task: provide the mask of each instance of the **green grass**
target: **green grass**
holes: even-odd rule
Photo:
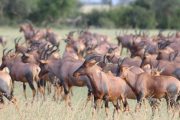
[[[55,102],[52,98],[52,94],[48,95],[46,95],[46,101],[42,102],[43,101],[40,97],[38,101],[37,98],[33,104],[31,104],[32,95],[28,85],[27,88],[27,94],[28,100],[26,101],[23,95],[23,90],[22,83],[18,82],[15,82],[15,87],[14,94],[18,101],[18,103],[20,110],[21,115],[22,113],[23,120],[92,120],[92,104],[89,103],[86,109],[82,109],[82,107],[86,100],[87,94],[87,88],[80,88],[74,87],[73,90],[74,95],[72,97],[72,102],[73,110],[68,110],[63,101]],[[149,120],[151,116],[151,110],[147,102],[147,109],[143,106],[140,112],[136,113],[134,111],[135,106],[136,102],[135,100],[128,100],[130,105],[131,113],[133,114],[129,114],[121,112],[120,111],[119,118],[117,119],[126,120]],[[0,109],[0,120],[19,120],[20,118],[16,110],[13,105],[6,100],[6,104],[3,109]],[[8,43],[7,47],[9,48],[13,48],[14,46],[13,39],[16,37],[23,36],[23,34],[18,32],[18,28],[2,27],[4,28],[0,28],[0,35],[5,37],[8,41]],[[166,120],[171,119],[171,115],[168,116],[168,115],[166,111],[166,105],[164,101],[161,103],[160,112],[160,117],[156,113],[154,120]],[[95,32],[107,35],[114,41],[111,42],[115,42],[114,37],[115,39],[115,32],[119,30],[113,29],[112,30],[106,29],[92,29],[93,32]],[[66,30],[54,29],[54,30],[61,38],[65,38],[66,34],[71,30]],[[104,120],[105,118],[105,113],[104,108],[97,113],[96,118],[98,120]],[[63,42],[61,45],[61,53],[63,52],[65,44]],[[110,117],[112,116],[113,108],[111,104],[110,107]],[[158,31],[154,30],[150,32],[153,34],[157,32]],[[2,50],[3,48],[1,46],[0,50],[1,48],[0,57],[2,54]],[[133,30],[129,30],[130,33]],[[174,119],[178,119],[177,117]],[[113,118],[108,118],[111,119]]]

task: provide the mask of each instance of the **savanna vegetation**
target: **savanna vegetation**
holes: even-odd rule
[[[37,25],[42,26],[48,26],[52,25],[62,27],[68,26],[81,27],[88,27],[90,26],[110,28],[132,28],[153,29],[157,28],[162,29],[180,29],[180,22],[178,22],[180,19],[180,0],[149,0],[151,1],[143,0],[137,0],[127,5],[123,5],[111,6],[110,9],[101,11],[93,11],[87,14],[82,13],[80,10],[81,4],[76,0],[50,0],[52,1],[46,0],[1,0],[0,3],[0,25],[4,25],[8,24],[15,25],[21,23],[25,21],[30,21]],[[105,3],[109,3],[109,1],[104,1]]]
[[[47,41],[46,37],[42,39],[38,39],[38,35],[44,32],[44,30],[46,35],[49,29],[52,36],[56,36],[60,42],[60,46],[57,46],[58,55],[62,56],[67,47],[68,49],[68,44],[73,45],[78,45],[74,47],[80,48],[81,41],[76,40],[76,34],[81,34],[81,32],[86,31],[99,34],[92,34],[95,36],[100,34],[100,38],[105,36],[106,41],[102,42],[102,45],[107,43],[109,44],[114,43],[117,47],[118,40],[116,40],[118,36],[125,35],[129,41],[134,41],[129,45],[137,45],[137,51],[134,51],[136,46],[129,51],[132,52],[139,52],[140,49],[141,56],[145,58],[148,52],[146,51],[148,47],[144,44],[155,42],[155,48],[159,48],[157,40],[164,41],[160,47],[167,43],[166,47],[170,44],[175,44],[175,48],[179,49],[178,45],[173,40],[175,38],[179,39],[180,19],[180,0],[136,0],[126,5],[111,6],[111,0],[103,0],[110,7],[105,10],[94,10],[89,13],[83,13],[79,8],[83,5],[77,0],[0,0],[0,40],[2,47],[0,44],[0,63],[2,62],[3,51],[6,47],[9,51],[11,48],[15,49],[15,38],[22,38],[19,43],[21,45],[27,44],[23,33],[20,33],[19,26],[23,23],[32,23],[34,28],[32,30],[33,36],[32,42],[37,35],[37,41],[42,40]],[[87,87],[72,87],[73,95],[71,96],[72,110],[67,106],[62,95],[60,100],[55,101],[53,97],[54,88],[52,85],[52,92],[48,95],[46,89],[46,99],[44,100],[41,94],[35,96],[34,103],[31,103],[32,97],[31,89],[27,85],[27,99],[24,98],[23,91],[23,82],[15,82],[14,93],[19,110],[17,110],[13,104],[4,97],[5,104],[0,105],[0,120],[20,120],[18,119],[27,120],[93,120],[91,119],[102,120],[107,119],[104,109],[104,104],[94,117],[92,116],[93,108],[93,102],[88,104],[86,108],[83,107],[86,102],[88,90]],[[129,120],[147,120],[152,119],[152,110],[147,100],[145,102],[145,106],[143,105],[139,112],[135,112],[135,109],[137,101],[127,99],[130,107],[130,112],[124,112],[122,103],[121,105],[121,110],[116,119]],[[179,120],[179,103],[177,106],[178,112],[171,112],[169,114],[165,99],[162,99],[159,106],[159,112],[157,108],[153,120],[167,120],[171,119],[175,120]],[[109,119],[113,119],[113,105],[110,103],[110,112],[108,118]],[[73,37],[72,41],[65,40],[68,36],[70,32],[75,33]],[[130,54],[124,49],[120,57],[127,56]],[[94,49],[99,46],[88,44],[92,50]],[[145,37],[153,39],[148,39],[143,42]],[[88,51],[88,47],[86,45],[84,49]],[[46,43],[44,48],[49,47]],[[93,39],[96,41],[100,40],[102,39]],[[140,31],[139,29],[143,29],[145,31]],[[30,49],[26,47],[27,52]],[[36,90],[39,87],[35,85]],[[177,54],[174,58],[179,57]],[[104,50],[100,51],[104,53]],[[170,64],[172,61],[168,61]],[[122,42],[121,39],[118,41]],[[173,51],[174,53],[179,52]],[[5,67],[4,71],[7,70]],[[153,46],[154,44],[149,44]],[[20,53],[26,55],[28,54]]]
[[[46,100],[44,102],[40,95],[37,99],[37,95],[33,104],[31,104],[31,91],[29,87],[27,87],[27,95],[28,97],[26,101],[23,94],[23,92],[22,83],[18,82],[15,82],[14,96],[16,96],[19,109],[21,116],[19,115],[17,111],[12,104],[6,100],[5,99],[6,104],[4,105],[3,109],[0,109],[0,119],[3,120],[17,120],[21,119],[26,120],[46,120],[44,119],[53,120],[57,119],[60,120],[84,120],[84,119],[88,120],[92,120],[92,116],[93,106],[90,102],[88,105],[85,109],[83,109],[83,105],[86,101],[87,93],[87,88],[85,87],[83,88],[73,87],[73,89],[72,104],[73,110],[68,109],[64,101],[54,101],[53,98],[53,92],[49,95],[46,96]],[[135,120],[139,120],[150,119],[151,117],[151,109],[147,101],[146,102],[147,107],[142,107],[141,111],[137,113],[134,112],[134,110],[136,102],[135,100],[128,100],[130,107],[131,112],[129,113],[125,113],[121,111],[118,119]],[[23,37],[23,34],[20,34],[17,28],[1,27],[0,30],[1,35],[6,37],[7,43],[6,47],[9,48],[14,48],[14,37]],[[167,114],[167,110],[165,100],[162,100],[160,107],[160,111],[156,113],[154,119],[159,120],[163,119],[164,120],[168,120],[172,118],[171,114]],[[108,35],[112,40],[111,42],[116,43],[115,38],[114,38],[116,34],[115,33],[119,30],[115,29],[111,30],[105,29],[93,29],[90,31],[94,32]],[[57,29],[53,29],[61,38],[65,38],[66,36],[72,29],[63,30]],[[102,120],[106,118],[105,114],[104,109],[100,109],[95,119],[100,120]],[[61,40],[60,51],[61,56],[65,47],[65,43]],[[110,106],[110,114],[111,116],[113,111],[113,107],[111,104]],[[150,34],[153,35],[158,33],[158,31],[150,31]],[[128,29],[128,33],[131,33],[135,31],[129,30]],[[177,116],[173,118],[174,120],[179,119]],[[165,34],[169,33],[169,31],[164,31]],[[1,46],[1,51],[4,49]],[[2,52],[1,52],[1,56],[2,56]]]

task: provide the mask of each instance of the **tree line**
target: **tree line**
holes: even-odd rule
[[[92,11],[91,13],[85,14],[79,12],[80,5],[77,0],[0,0],[0,25],[7,24],[15,24],[20,23],[27,20],[39,25],[45,25],[49,24],[62,25],[69,26],[69,22],[66,21],[70,18],[74,19],[78,17],[76,16],[81,16],[74,25],[77,27],[88,26],[102,27],[111,28],[133,28],[152,29],[156,28],[167,29],[180,29],[180,0],[137,0],[127,5],[123,6],[118,6],[112,7],[108,10],[100,11]]]
[[[120,28],[118,27],[129,28],[141,28],[145,29],[147,28],[152,29],[156,28],[165,29],[169,28],[170,29],[179,29],[180,27],[180,1],[178,0],[136,0],[136,1],[126,6],[124,6],[113,8],[108,11],[102,12],[98,11],[94,11],[86,16],[90,25],[92,24],[97,26],[104,27],[102,26],[109,27],[115,27]]]

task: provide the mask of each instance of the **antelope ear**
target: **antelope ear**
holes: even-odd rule
[[[143,67],[144,68],[151,69],[151,65],[149,64],[148,64]]]
[[[164,68],[160,69],[160,73],[161,73],[165,70],[165,66]]]
[[[126,67],[122,67],[122,72],[129,70],[131,68]]]
[[[29,57],[29,54],[27,53],[22,54],[26,57]]]
[[[175,59],[178,55],[178,51],[173,51],[175,52],[171,52],[169,55],[169,61],[171,61],[175,60]]]
[[[109,61],[108,58],[106,57],[108,57],[106,53],[103,57],[103,61],[106,65]]]
[[[91,60],[93,61],[90,61],[86,63],[85,64],[86,67],[90,67],[94,66],[97,62],[95,60]]]
[[[47,64],[49,62],[46,60],[40,60],[38,61],[42,64]]]

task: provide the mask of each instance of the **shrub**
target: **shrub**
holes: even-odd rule
[[[110,19],[106,17],[102,18],[104,17],[100,18],[98,22],[100,25],[100,27],[107,28],[114,28],[115,26],[114,22]]]

